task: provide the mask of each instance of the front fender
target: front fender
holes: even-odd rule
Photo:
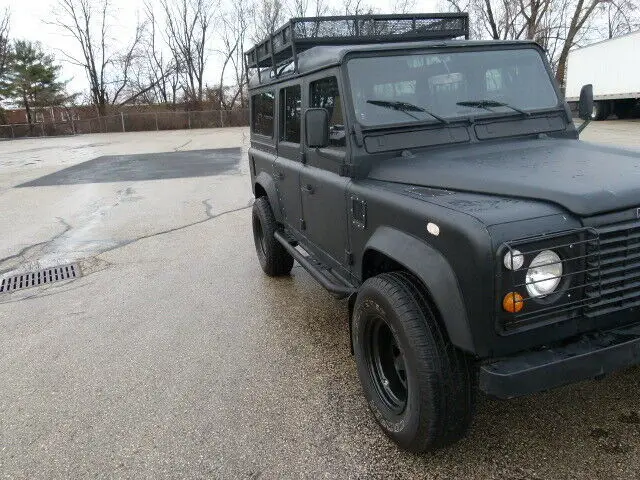
[[[420,239],[390,227],[382,226],[377,229],[366,244],[365,251],[374,250],[387,256],[403,266],[419,278],[427,288],[440,313],[450,340],[453,344],[462,349],[471,352],[475,351],[471,332],[461,291],[455,274],[449,263],[441,253]]]
[[[278,200],[278,196],[275,183],[272,177],[263,171],[257,175],[253,185],[253,191],[256,196],[256,187],[259,186],[265,191],[275,217],[278,222],[282,222],[282,216],[280,206]]]

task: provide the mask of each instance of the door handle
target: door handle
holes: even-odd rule
[[[313,194],[315,191],[314,187],[312,185],[308,184],[305,184],[301,189],[304,193]]]

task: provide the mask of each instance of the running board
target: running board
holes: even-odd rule
[[[335,280],[328,277],[319,266],[313,264],[309,257],[305,256],[292,245],[290,244],[288,239],[280,232],[276,231],[274,235],[275,238],[311,276],[327,290],[335,294],[345,297],[357,292],[353,286],[341,283],[337,283]]]

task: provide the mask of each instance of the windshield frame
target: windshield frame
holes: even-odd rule
[[[493,44],[469,45],[461,42],[460,45],[444,44],[437,44],[432,47],[421,46],[410,49],[374,49],[366,51],[351,51],[344,55],[341,67],[344,77],[345,94],[350,106],[348,114],[354,124],[358,123],[363,130],[385,130],[419,125],[441,127],[447,127],[461,122],[474,124],[478,121],[515,117],[519,120],[534,118],[539,114],[553,112],[562,112],[566,115],[566,103],[557,83],[543,47],[534,42],[524,41],[507,43],[497,42]],[[555,105],[549,107],[527,110],[530,115],[526,117],[515,111],[493,112],[486,110],[471,114],[464,114],[444,117],[448,120],[449,125],[444,124],[431,117],[420,120],[369,125],[361,124],[356,117],[355,104],[351,87],[351,78],[349,74],[348,64],[352,59],[416,55],[458,52],[520,50],[534,50],[539,55],[545,69],[557,101]]]

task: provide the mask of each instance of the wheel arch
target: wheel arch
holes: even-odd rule
[[[262,196],[266,196],[270,204],[275,217],[278,222],[282,221],[278,200],[277,189],[272,177],[263,171],[258,174],[253,183],[253,192],[256,199]]]
[[[446,258],[438,251],[420,239],[390,227],[383,226],[377,229],[366,244],[362,260],[362,281],[374,275],[388,271],[403,269],[413,274],[420,280],[441,316],[442,322],[452,343],[458,347],[469,352],[475,351],[466,309],[456,275]]]

